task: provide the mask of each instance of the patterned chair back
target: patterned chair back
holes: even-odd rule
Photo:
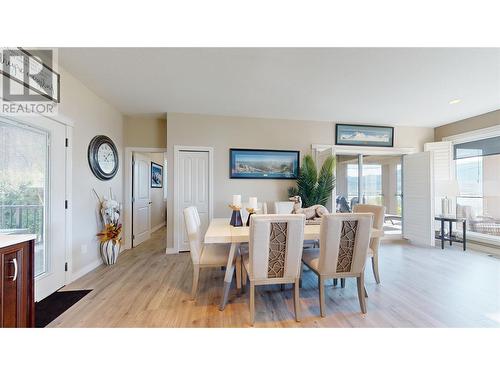
[[[373,219],[373,214],[369,213],[362,213],[358,214],[350,213],[338,214],[328,214],[322,217],[320,232],[320,247],[319,270],[320,274],[327,275],[342,273],[349,274],[359,274],[364,271]]]
[[[190,247],[190,252],[193,264],[199,264],[201,256],[202,245],[201,221],[196,207],[191,206],[184,209],[183,214],[184,212],[185,225],[188,236]]]
[[[291,279],[300,277],[300,269],[303,246],[305,220],[305,216],[295,214],[279,215],[274,214],[272,215],[255,215],[251,216],[249,247],[249,277],[254,280],[275,279],[286,278]]]

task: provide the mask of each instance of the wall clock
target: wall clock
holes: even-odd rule
[[[114,143],[109,137],[102,135],[98,135],[93,138],[90,143],[88,149],[88,157],[89,165],[94,175],[101,180],[110,180],[115,176],[118,170],[119,162],[117,149]]]

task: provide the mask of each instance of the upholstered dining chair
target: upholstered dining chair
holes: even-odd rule
[[[372,213],[374,216],[373,224],[373,228],[383,230],[384,218],[386,209],[385,206],[374,205],[364,204],[359,204],[354,206],[353,211],[355,213]],[[372,261],[372,268],[375,280],[377,284],[380,284],[379,267],[379,249],[381,238],[377,237],[370,240],[370,245],[368,251],[368,255]]]
[[[184,212],[185,225],[189,240],[191,258],[193,265],[193,275],[192,290],[191,294],[193,299],[195,299],[198,285],[199,274],[201,268],[209,268],[226,266],[228,261],[229,251],[229,244],[202,244],[203,234],[201,231],[201,221],[196,207],[191,206],[184,209],[183,214]]]
[[[353,277],[357,278],[358,297],[362,313],[366,313],[364,278],[364,271],[367,255],[373,218],[373,214],[367,213],[352,214],[348,213],[341,213],[337,214],[328,214],[322,217],[320,232],[320,249],[303,253],[303,263],[318,276],[320,311],[321,316],[324,317],[326,312],[325,301],[325,281],[329,279]]]
[[[250,321],[253,326],[255,318],[255,286],[260,285],[268,285],[294,283],[294,305],[296,321],[300,320],[299,284],[305,220],[305,215],[252,215],[250,226],[249,248],[248,253],[243,254],[243,265],[250,283]]]

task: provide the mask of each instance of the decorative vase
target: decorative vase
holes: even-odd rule
[[[252,208],[247,208],[248,214],[249,212],[246,224],[247,227],[251,226],[250,225],[251,217],[255,212],[256,211]]]
[[[233,210],[230,222],[230,226],[231,225],[235,227],[239,227],[243,226],[240,210],[239,209],[237,210]]]
[[[121,245],[119,241],[109,240],[104,242],[100,243],[100,248],[101,256],[105,265],[113,265],[116,263],[118,256],[120,252]]]

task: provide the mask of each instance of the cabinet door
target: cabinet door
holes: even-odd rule
[[[27,264],[27,249],[26,244],[21,244],[14,248],[2,254],[2,304],[1,308],[2,312],[2,327],[26,327],[28,323],[27,304],[26,274]]]

